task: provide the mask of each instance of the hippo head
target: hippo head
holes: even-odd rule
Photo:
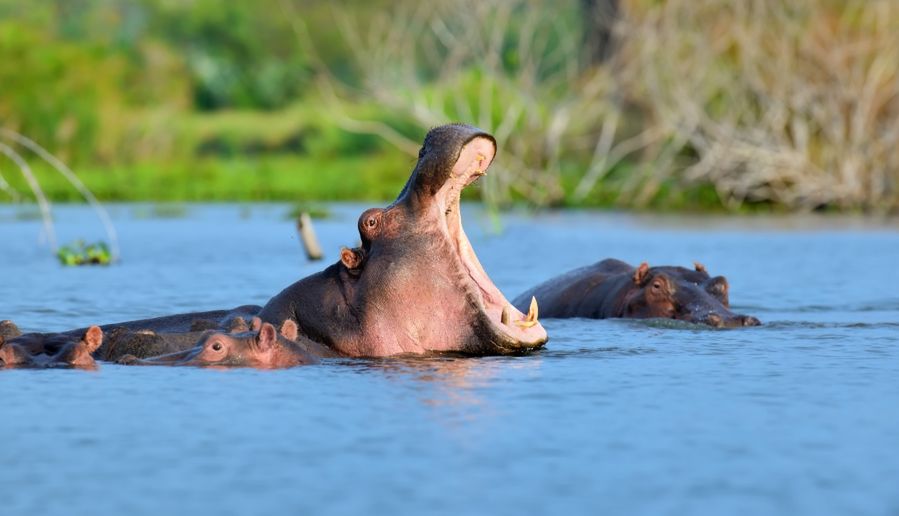
[[[296,322],[287,319],[282,326],[280,335],[270,323],[262,323],[257,317],[254,321],[252,328],[238,327],[235,332],[227,333],[212,330],[204,332],[197,344],[190,350],[142,360],[130,355],[120,358],[119,363],[131,365],[168,365],[210,367],[245,367],[268,368],[288,367],[315,362],[315,358],[307,354],[295,346],[291,346],[287,341],[294,341],[299,337]]]
[[[728,285],[726,278],[722,276],[710,277],[703,265],[696,263],[693,270],[681,267],[651,267],[646,263],[642,263],[635,271],[633,275],[634,288],[625,297],[624,313],[626,317],[643,318],[669,318],[718,327],[756,326],[761,324],[757,318],[733,313],[729,308]]]
[[[55,362],[61,365],[69,365],[74,367],[90,369],[96,367],[96,362],[92,355],[102,345],[103,337],[103,331],[97,326],[91,326],[86,331],[78,342],[70,343],[63,346],[60,350],[53,358]]]
[[[66,340],[54,355],[49,356],[45,353],[33,355],[28,349],[27,344],[23,345],[19,342],[8,342],[0,335],[0,367],[24,367],[28,368],[37,367],[64,367],[69,366],[87,369],[96,368],[96,362],[91,355],[102,345],[103,331],[97,326],[91,326],[78,341],[73,342],[71,336],[65,335]]]
[[[368,209],[357,220],[361,246],[355,249],[344,249],[340,260],[323,281],[304,283],[300,289],[309,300],[293,315],[308,336],[348,355],[368,356],[447,351],[480,354],[512,353],[539,347],[547,341],[546,332],[536,319],[536,303],[527,315],[513,308],[483,269],[462,227],[460,208],[461,191],[486,173],[496,153],[496,143],[491,135],[468,125],[454,124],[432,129],[426,136],[410,178],[396,200],[385,208]],[[335,306],[328,314],[309,305]]]

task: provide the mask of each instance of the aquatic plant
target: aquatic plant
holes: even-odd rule
[[[108,265],[112,263],[113,257],[108,246],[105,242],[99,242],[87,245],[84,241],[80,240],[71,244],[60,247],[57,251],[56,255],[62,265],[69,266],[92,265]]]

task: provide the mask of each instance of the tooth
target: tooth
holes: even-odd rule
[[[536,325],[538,321],[538,307],[537,302],[535,297],[533,296],[529,307],[529,311],[525,319],[516,322],[517,325],[523,328],[528,328]]]
[[[503,308],[501,316],[501,323],[504,325],[508,325],[510,317],[510,310],[508,305]]]
[[[486,171],[482,170],[481,166],[484,160],[486,160],[486,156],[483,156],[485,155],[479,153],[476,157],[477,165],[475,172],[478,176],[486,175]]]

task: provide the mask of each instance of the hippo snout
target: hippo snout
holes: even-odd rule
[[[710,326],[718,328],[721,328],[725,326],[724,319],[720,316],[716,314],[709,314],[705,319],[705,323]]]
[[[724,328],[743,327],[758,326],[762,324],[756,317],[743,315],[730,316],[725,318],[718,314],[713,313],[707,315],[702,322],[710,326],[717,328]]]
[[[757,318],[753,316],[747,316],[743,315],[738,318],[740,321],[742,326],[746,327],[751,326],[761,326],[761,321]]]

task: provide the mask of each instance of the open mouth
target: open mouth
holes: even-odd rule
[[[455,248],[459,260],[471,281],[469,290],[479,305],[479,309],[495,339],[496,344],[514,350],[522,350],[538,347],[547,341],[546,331],[538,321],[538,308],[536,300],[532,300],[529,312],[525,314],[516,309],[492,282],[480,263],[462,227],[460,207],[460,196],[463,189],[484,175],[495,153],[492,143],[485,140],[474,140],[464,147],[449,180],[437,194],[444,215],[449,238]]]

